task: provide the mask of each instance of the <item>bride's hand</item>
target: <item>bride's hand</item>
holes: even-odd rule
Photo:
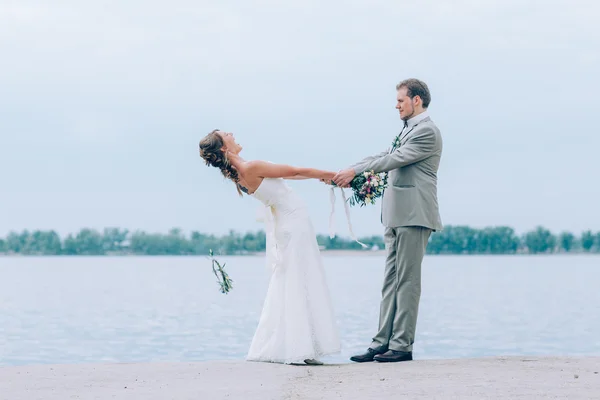
[[[336,173],[334,172],[326,171],[320,179],[320,181],[330,185]]]
[[[355,176],[355,172],[354,170],[350,168],[351,169],[346,169],[339,172],[332,178],[336,184],[340,187],[349,187],[351,182]]]

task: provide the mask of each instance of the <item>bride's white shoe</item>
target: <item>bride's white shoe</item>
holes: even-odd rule
[[[315,359],[305,359],[304,362],[308,365],[323,365],[323,362],[320,361]]]

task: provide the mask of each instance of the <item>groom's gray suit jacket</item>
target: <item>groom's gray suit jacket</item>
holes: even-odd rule
[[[388,172],[388,187],[384,190],[381,218],[383,225],[390,228],[412,226],[422,226],[439,232],[443,228],[440,216],[437,195],[437,175],[443,147],[442,137],[438,128],[430,118],[427,117],[412,127],[405,128],[400,137],[400,145],[392,151],[386,151],[374,156],[368,157],[358,163],[351,166],[357,174],[372,170],[376,173]]]

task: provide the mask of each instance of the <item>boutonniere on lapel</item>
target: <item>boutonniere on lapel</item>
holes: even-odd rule
[[[392,153],[398,146],[399,148],[400,142],[400,134],[396,136],[396,137],[392,143]]]
[[[404,139],[418,124],[418,123],[411,126],[413,127],[408,127],[408,125],[405,125],[404,129],[397,135],[392,143],[392,147],[391,152],[393,152],[396,148],[400,147],[401,141],[401,139]]]

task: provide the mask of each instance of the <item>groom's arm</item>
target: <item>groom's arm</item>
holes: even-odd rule
[[[379,158],[373,158],[357,164],[350,168],[339,172],[334,178],[334,182],[338,185],[343,187],[347,187],[353,178],[357,175],[366,171],[372,170],[376,173],[386,172],[412,164],[422,160],[434,154],[436,150],[436,133],[431,129],[424,129],[410,137],[405,144],[401,146],[390,154],[386,153],[382,153]]]
[[[358,162],[354,164],[350,165],[349,169],[350,168],[355,168],[363,164],[382,157],[389,153],[389,150],[388,150],[372,156],[369,156]]]
[[[433,129],[424,129],[410,137],[405,144],[399,147],[393,152],[359,165],[354,168],[355,174],[359,174],[365,171],[373,170],[375,173],[388,172],[392,170],[416,163],[434,154],[436,150],[436,135]]]

